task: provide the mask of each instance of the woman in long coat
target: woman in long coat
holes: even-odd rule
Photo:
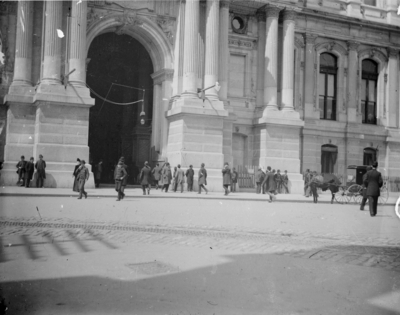
[[[166,194],[168,191],[169,186],[171,183],[172,176],[171,171],[170,164],[168,163],[167,162],[165,166],[162,171],[163,189],[164,187]]]
[[[208,193],[208,189],[204,186],[207,185],[207,172],[205,168],[205,164],[203,163],[202,162],[201,167],[198,173],[198,180],[199,190],[198,194],[201,194],[201,189],[203,188],[206,192],[207,195]]]
[[[232,180],[230,168],[228,163],[225,163],[224,168],[223,170],[222,168],[223,180],[223,185],[225,192],[224,196],[229,194],[229,187],[231,184],[231,180]]]
[[[77,179],[78,172],[77,171],[78,169],[81,165],[80,159],[78,157],[77,159],[77,165],[75,165],[73,175],[74,178],[73,189],[74,192],[79,192],[79,181]]]
[[[140,175],[140,179],[143,192],[143,195],[146,195],[146,188],[149,196],[150,193],[151,181],[151,169],[149,166],[147,161],[146,161],[144,166],[141,171]]]

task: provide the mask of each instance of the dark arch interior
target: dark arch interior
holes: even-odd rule
[[[87,84],[98,94],[108,100],[119,103],[133,102],[142,99],[144,94],[144,124],[140,123],[142,107],[142,102],[126,106],[112,104],[97,97],[92,93],[91,97],[95,98],[95,105],[90,109],[89,126],[89,138],[90,158],[92,165],[97,165],[98,161],[103,160],[103,171],[101,177],[101,183],[113,183],[113,169],[119,158],[123,155],[128,166],[130,184],[135,183],[139,169],[144,160],[150,160],[151,121],[153,108],[153,82],[150,74],[154,73],[152,62],[148,53],[141,43],[128,35],[118,35],[114,33],[106,33],[96,37],[91,44],[88,54],[89,62],[87,70]],[[133,89],[132,87],[138,87],[145,90],[145,94],[140,90]]]

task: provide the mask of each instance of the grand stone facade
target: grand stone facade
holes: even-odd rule
[[[15,182],[15,165],[20,155],[36,157],[43,153],[48,165],[47,186],[69,188],[72,184],[71,170],[77,157],[89,160],[89,124],[96,101],[86,84],[91,62],[88,53],[95,38],[110,33],[133,37],[147,52],[152,64],[152,94],[143,107],[152,116],[146,118],[144,125],[130,124],[129,110],[124,111],[121,124],[121,147],[132,151],[127,153],[121,149],[115,154],[124,154],[138,166],[146,159],[152,162],[168,161],[173,165],[180,164],[186,169],[191,163],[196,169],[204,162],[209,172],[208,183],[212,190],[222,190],[221,168],[226,160],[232,165],[260,165],[288,171],[293,192],[302,192],[302,172],[307,168],[346,175],[348,165],[359,165],[377,159],[385,175],[400,176],[399,79],[400,19],[397,14],[397,1],[346,0],[228,1],[224,0],[92,1],[18,1],[1,3],[1,47],[4,57],[0,95],[0,152],[5,162],[1,177],[2,184],[11,185]],[[140,64],[126,71],[145,73]],[[217,81],[221,87],[220,92],[213,87]],[[131,101],[132,95],[126,94],[125,102]],[[65,37],[60,37],[58,30],[64,31]],[[104,97],[105,91],[96,91]],[[209,88],[202,93],[197,90]]]

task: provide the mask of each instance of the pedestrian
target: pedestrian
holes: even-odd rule
[[[182,171],[181,166],[182,165],[178,164],[177,169],[175,176],[175,183],[177,188],[180,185],[181,193],[183,193],[183,188],[185,180],[185,174],[183,170]],[[178,189],[176,188],[175,192]]]
[[[205,168],[205,164],[203,163],[202,163],[198,173],[198,181],[199,189],[198,194],[201,194],[201,190],[203,189],[207,192],[205,193],[208,194],[208,189],[204,186],[207,185],[207,172]]]
[[[154,182],[154,184],[156,188],[157,191],[161,175],[161,169],[159,165],[159,163],[158,162],[151,172]]]
[[[372,217],[376,216],[377,212],[377,207],[378,199],[380,195],[380,188],[382,187],[383,183],[382,176],[381,174],[378,170],[377,172],[378,162],[374,161],[372,165],[372,170],[371,170],[366,173],[366,178],[364,182],[364,184],[367,188],[367,193],[366,193],[369,200],[369,208],[371,217]]]
[[[36,187],[41,188],[43,188],[44,184],[44,179],[46,179],[45,169],[46,167],[46,163],[43,159],[43,155],[40,154],[39,156],[39,160],[36,162],[35,166],[37,174]]]
[[[30,161],[27,162],[25,168],[26,169],[25,176],[25,187],[28,188],[30,187],[30,183],[33,177],[34,171],[34,158],[32,157],[31,156]]]
[[[310,191],[309,186],[309,182],[311,178],[310,179],[311,175],[311,174],[309,169],[307,169],[305,174],[303,175],[304,185],[304,196],[309,197]]]
[[[288,179],[287,170],[285,170],[281,177],[282,183],[282,187],[284,195],[285,194],[289,194],[288,183]]]
[[[117,166],[116,166],[114,171],[115,189],[118,193],[117,200],[115,201],[119,201],[124,198],[124,194],[121,189],[122,189],[122,183],[124,179],[127,174],[126,170],[124,166],[124,160],[119,159]]]
[[[260,165],[256,173],[255,179],[257,188],[256,189],[256,193],[259,194],[261,193],[261,188],[264,178],[264,174]]]
[[[263,166],[261,170],[262,171],[262,175],[263,181],[261,183],[262,190],[262,194],[266,194],[267,184],[265,180],[267,172],[264,168]]]
[[[21,158],[19,162],[17,163],[16,168],[17,168],[18,180],[16,184],[18,186],[24,186],[25,177],[26,169],[26,164],[25,157],[23,156],[21,156]],[[23,182],[20,184],[21,180]]]
[[[165,188],[164,184],[163,173],[165,167],[166,169],[166,163],[164,163],[160,170],[160,180],[159,182],[161,186],[161,192],[163,192]]]
[[[171,184],[172,176],[170,165],[169,163],[166,163],[163,169],[162,174],[163,182],[165,193],[168,193],[168,189],[170,184]]]
[[[274,181],[275,179],[277,189],[276,192],[280,194],[281,192],[282,194],[282,176],[279,169],[278,169],[275,175],[274,176]]]
[[[319,196],[317,190],[319,183],[320,183],[318,177],[317,178],[317,174],[314,170],[313,175],[313,176],[309,182],[309,185],[311,193],[313,197],[313,202],[316,203],[318,202],[318,198]]]
[[[226,162],[223,169],[222,168],[223,180],[223,185],[225,192],[224,196],[225,195],[226,197],[229,193],[229,187],[231,183],[232,179],[231,175],[231,171],[229,167],[229,164]]]
[[[365,182],[367,176],[367,172],[369,171],[372,170],[372,166],[367,166],[366,171],[366,172],[363,176],[363,180],[362,191],[363,196],[360,207],[360,210],[364,210],[365,205],[368,199],[367,192],[367,188],[364,182]]]
[[[177,167],[174,167],[174,171],[172,177],[172,189],[175,193],[177,189],[177,184],[175,180],[175,178],[177,171]]]
[[[236,192],[236,187],[238,180],[238,173],[237,173],[235,168],[233,168],[231,174],[231,192]]]
[[[79,195],[78,199],[82,199],[83,194],[85,196],[85,200],[87,198],[87,194],[84,189],[84,188],[86,182],[89,178],[89,171],[87,167],[85,165],[85,160],[81,160],[81,164],[77,171],[77,177],[79,184]]]
[[[194,166],[190,165],[188,170],[187,170],[185,174],[187,179],[187,190],[191,192],[193,191],[194,173],[193,167]]]
[[[123,166],[126,172],[126,175],[123,177],[120,190],[121,192],[121,199],[124,199],[125,195],[124,191],[128,183],[128,176],[129,178],[128,168],[126,164],[125,163],[124,157],[121,157],[120,160],[123,164]]]
[[[74,177],[73,190],[75,192],[79,192],[79,183],[77,177],[78,174],[77,171],[81,164],[81,162],[79,158],[77,158],[77,163],[74,168],[73,174],[72,176]]]
[[[141,169],[140,176],[140,183],[142,187],[143,193],[143,195],[146,195],[146,191],[147,189],[147,194],[150,195],[151,181],[151,169],[147,161],[144,163],[144,167]]]
[[[272,171],[270,166],[268,166],[267,169],[266,175],[264,179],[264,183],[262,183],[266,185],[266,192],[269,196],[269,198],[268,202],[270,202],[270,203],[276,199],[276,198],[274,195],[276,188],[274,177],[274,175]]]
[[[101,159],[100,162],[96,165],[95,172],[95,187],[99,188],[101,177],[101,175],[103,171],[103,162]]]

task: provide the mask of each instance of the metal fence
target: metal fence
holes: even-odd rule
[[[241,188],[254,188],[256,184],[255,183],[255,175],[257,170],[257,166],[238,166],[236,167],[238,174],[238,186]]]

